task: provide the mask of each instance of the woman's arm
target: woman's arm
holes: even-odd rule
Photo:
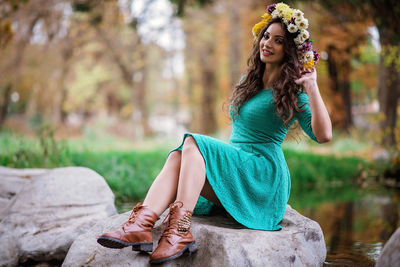
[[[317,77],[315,69],[312,69],[311,71],[303,73],[301,78],[295,81],[297,85],[298,84],[303,86],[305,92],[309,98],[309,102],[312,115],[311,122],[312,127],[314,134],[317,139],[319,143],[329,142],[332,138],[332,126],[330,118],[324,103],[320,94],[318,86],[316,80]]]

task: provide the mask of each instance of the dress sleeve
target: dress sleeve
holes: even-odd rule
[[[312,116],[310,107],[308,95],[303,92],[299,94],[298,99],[298,103],[297,103],[300,109],[304,110],[305,111],[297,112],[295,110],[295,115],[303,131],[313,140],[318,143],[319,143],[314,134],[312,129],[311,120]]]

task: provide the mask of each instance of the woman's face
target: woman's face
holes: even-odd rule
[[[284,31],[280,23],[273,23],[268,27],[260,41],[260,58],[263,63],[274,64],[280,65],[282,63],[284,56]]]

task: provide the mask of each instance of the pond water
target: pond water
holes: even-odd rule
[[[339,187],[330,187],[315,189],[293,189],[289,203],[294,208],[304,215],[318,222],[323,230],[327,251],[327,257],[324,266],[374,266],[385,244],[392,234],[400,225],[399,215],[400,211],[400,190],[381,186],[372,186],[362,189],[355,185],[347,185]]]

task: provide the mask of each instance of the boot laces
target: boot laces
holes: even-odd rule
[[[169,205],[169,212],[167,216],[166,216],[161,224],[161,230],[163,231],[162,236],[163,237],[168,237],[174,234],[174,224],[178,224],[174,222],[176,221],[172,221],[173,215],[176,211],[174,208],[180,205],[179,209],[183,207],[183,202],[181,201],[177,201]]]
[[[131,214],[127,221],[122,225],[123,230],[125,231],[125,226],[127,226],[135,222],[137,218],[137,212],[143,207],[141,203],[140,202],[133,207]]]

